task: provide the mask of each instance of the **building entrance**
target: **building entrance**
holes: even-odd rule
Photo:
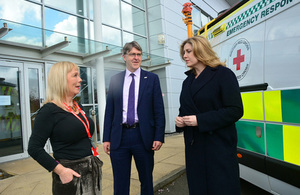
[[[3,162],[28,157],[27,148],[30,135],[36,112],[39,109],[44,98],[44,88],[43,63],[31,63],[12,61],[0,61],[0,163]],[[47,143],[46,150],[50,150]]]

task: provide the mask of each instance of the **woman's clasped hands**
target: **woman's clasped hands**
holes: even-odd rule
[[[176,117],[175,122],[176,126],[181,128],[187,126],[198,126],[196,115],[190,115],[188,116],[182,116],[184,117],[178,116]]]

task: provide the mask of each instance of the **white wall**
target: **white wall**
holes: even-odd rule
[[[179,104],[179,96],[181,89],[181,84],[185,77],[184,73],[186,70],[185,65],[181,59],[179,55],[179,47],[182,42],[187,38],[187,30],[186,26],[182,20],[184,16],[181,12],[183,7],[182,5],[187,1],[179,0],[148,0],[148,15],[149,25],[150,45],[151,53],[162,56],[162,55],[167,58],[171,58],[171,65],[170,65],[163,69],[155,71],[154,72],[159,75],[161,83],[162,91],[164,95],[164,100],[166,116],[166,133],[175,132],[175,118],[178,114]],[[165,44],[158,44],[158,35],[163,34],[165,37]]]

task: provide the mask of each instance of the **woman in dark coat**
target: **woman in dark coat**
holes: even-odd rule
[[[186,158],[186,168],[189,191],[189,195],[233,195],[240,194],[239,171],[238,163],[236,154],[237,146],[237,136],[235,124],[243,115],[243,107],[238,84],[236,77],[232,71],[225,67],[225,63],[221,62],[211,47],[209,42],[203,36],[197,36],[188,39],[182,43],[180,50],[181,56],[191,70],[186,72],[187,78],[184,80],[180,97],[180,104],[179,115],[175,121],[177,127],[177,131],[184,131],[185,148]]]

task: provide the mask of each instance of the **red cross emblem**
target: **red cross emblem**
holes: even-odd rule
[[[236,63],[237,67],[236,65],[236,70],[240,70],[240,67],[241,63],[245,61],[245,55],[241,55],[241,49],[240,49],[238,50],[237,51],[237,57],[233,58],[233,64],[234,66]]]

